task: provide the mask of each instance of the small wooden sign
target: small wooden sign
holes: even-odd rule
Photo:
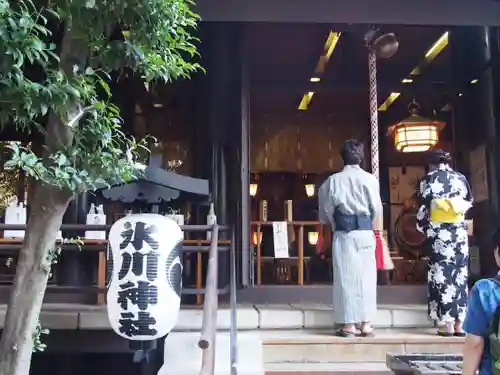
[[[470,159],[470,169],[471,173],[470,178],[470,183],[475,203],[478,203],[489,199],[488,174],[486,163],[486,148],[483,144],[482,146],[478,147],[471,152],[469,157]]]
[[[276,259],[282,259],[289,258],[289,250],[288,235],[287,222],[283,221],[283,222],[272,222],[273,232],[274,255]]]
[[[291,200],[286,200],[284,203],[284,205],[285,221],[290,222],[294,221],[293,220],[293,201]]]
[[[268,215],[267,201],[265,200],[263,200],[259,202],[259,220],[266,223]]]

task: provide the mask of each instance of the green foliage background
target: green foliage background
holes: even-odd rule
[[[15,1],[0,0],[0,53],[3,57],[0,62],[0,123],[2,127],[10,126],[27,133],[38,132],[44,134],[46,141],[44,155],[37,155],[28,148],[12,144],[12,159],[5,164],[6,169],[21,168],[31,177],[76,193],[103,185],[123,182],[135,178],[140,172],[137,150],[145,145],[122,133],[119,109],[113,104],[109,84],[111,72],[126,68],[132,70],[148,81],[170,81],[187,77],[200,66],[189,61],[197,54],[192,33],[199,17],[188,8],[191,4],[185,0],[93,0]]]
[[[201,67],[193,61],[197,54],[193,33],[199,18],[190,8],[193,4],[188,0],[0,0],[0,110],[0,126],[2,130],[9,128],[44,140],[42,151],[37,153],[28,146],[12,141],[9,146],[11,154],[0,177],[0,199],[15,194],[10,180],[22,170],[40,186],[47,184],[61,188],[50,194],[62,194],[61,201],[80,192],[107,185],[126,182],[139,176],[144,166],[139,156],[146,147],[145,140],[136,140],[123,132],[119,108],[113,103],[110,85],[112,73],[126,69],[148,81],[168,82],[186,78]],[[44,350],[39,335],[47,332],[38,324],[32,337],[35,350]],[[53,249],[44,249],[48,258]]]

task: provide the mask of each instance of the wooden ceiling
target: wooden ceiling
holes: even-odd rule
[[[247,58],[252,89],[251,103],[252,113],[295,112],[304,92],[315,91],[314,97],[307,112],[336,114],[340,111],[368,111],[368,73],[367,54],[363,39],[367,26],[341,26],[337,25],[252,23],[246,25],[247,47]],[[399,42],[399,50],[391,59],[378,60],[379,104],[383,102],[391,91],[401,91],[402,95],[387,112],[398,116],[404,116],[408,102],[415,98],[429,115],[435,110],[441,108],[446,102],[447,96],[440,87],[450,82],[451,69],[449,47],[445,48],[441,54],[424,69],[419,79],[412,84],[401,84],[401,80],[409,75],[410,71],[423,60],[425,53],[446,30],[440,27],[388,26],[380,28],[385,32],[394,32]],[[339,42],[333,53],[320,82],[314,85],[309,82],[330,31],[338,31],[342,32]]]
[[[245,23],[245,62],[248,67],[250,81],[252,118],[275,116],[325,117],[334,118],[338,116],[368,119],[368,59],[363,36],[370,27],[362,25],[343,25],[268,23]],[[451,46],[447,46],[433,61],[422,70],[422,75],[411,84],[401,84],[402,80],[424,59],[425,54],[447,29],[442,27],[416,26],[392,26],[380,26],[381,31],[394,33],[399,41],[399,50],[392,58],[378,61],[378,100],[380,105],[392,91],[401,92],[399,99],[385,112],[379,112],[381,124],[388,124],[406,117],[408,103],[415,99],[421,106],[423,115],[434,116],[450,99],[450,93],[445,90],[450,87],[452,66],[450,50]],[[196,79],[157,87],[158,95],[164,105],[163,112],[174,111],[185,115],[192,110],[191,99]],[[330,31],[342,32],[341,37],[329,61],[320,83],[312,84],[309,80],[324,49],[324,45]],[[309,91],[316,92],[307,112],[296,109],[304,93]]]

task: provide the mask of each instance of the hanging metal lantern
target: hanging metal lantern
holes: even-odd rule
[[[308,243],[313,246],[316,246],[318,242],[319,238],[319,232],[316,231],[312,231],[308,233]]]
[[[257,195],[259,184],[259,175],[256,173],[252,173],[251,177],[251,181],[249,185],[249,194],[251,197],[255,197]]]
[[[252,235],[252,245],[256,247],[262,243],[262,236],[263,236],[262,232],[258,231],[254,231]]]
[[[408,108],[410,116],[389,128],[389,133],[393,135],[394,139],[394,143],[397,151],[408,153],[415,152],[423,152],[427,151],[436,145],[439,141],[439,132],[445,127],[445,123],[435,120],[423,117],[419,115],[419,106],[415,101],[409,104]]]
[[[182,273],[181,252],[183,241],[183,233],[179,225],[172,219],[156,214],[145,213],[125,216],[112,225],[109,235],[108,266],[109,279],[107,297],[108,316],[112,329],[123,338],[133,341],[150,341],[164,337],[171,331],[177,320],[180,308],[181,281]]]
[[[305,184],[305,191],[308,198],[313,197],[315,193],[315,184],[309,183],[311,184]]]
[[[258,189],[258,184],[256,183],[250,183],[249,186],[249,192],[250,196],[255,197],[257,193]]]

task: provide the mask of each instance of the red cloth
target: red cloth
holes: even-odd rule
[[[376,258],[376,268],[379,269],[384,269],[384,267],[383,246],[384,246],[382,238],[382,233],[380,232],[375,232],[376,242],[375,256]]]
[[[316,244],[316,252],[317,254],[322,252],[323,250],[324,242],[323,233],[323,229],[322,225],[318,225],[316,226],[316,230],[318,233],[318,240]]]

